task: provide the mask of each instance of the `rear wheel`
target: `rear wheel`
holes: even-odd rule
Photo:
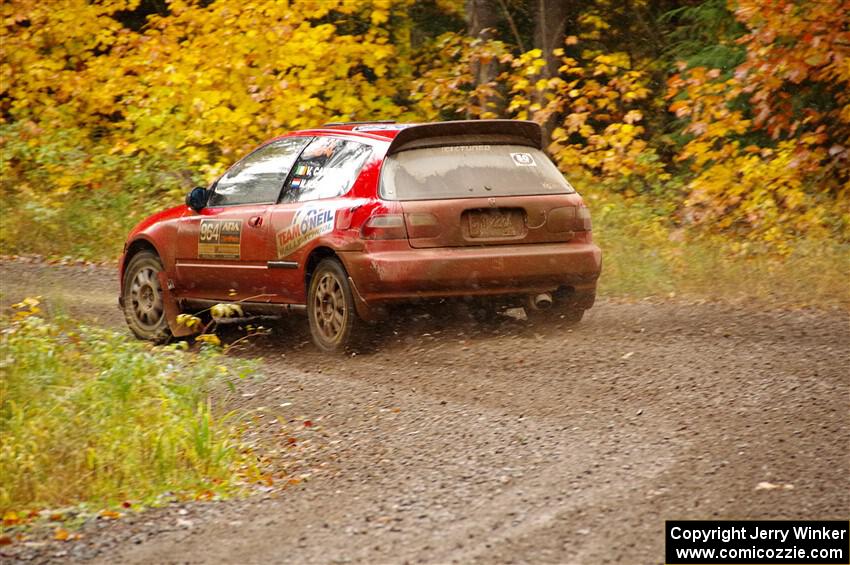
[[[308,292],[307,310],[312,338],[317,347],[326,352],[340,352],[351,346],[356,336],[356,331],[361,324],[355,309],[353,295],[344,266],[337,260],[330,257],[321,261],[312,275]]]
[[[575,306],[568,306],[570,307],[563,308],[559,310],[555,310],[554,313],[562,320],[568,324],[576,324],[581,321],[586,310],[583,308]]]
[[[164,343],[170,339],[171,335],[165,314],[164,299],[158,276],[164,269],[158,256],[150,251],[141,251],[132,257],[126,270],[122,292],[124,316],[130,329],[138,338],[160,343]]]
[[[552,322],[570,325],[578,324],[582,319],[586,310],[593,306],[595,299],[595,289],[590,291],[584,291],[577,293],[571,289],[563,287],[552,293],[552,297],[554,302],[550,308],[542,311],[534,312],[535,315]]]

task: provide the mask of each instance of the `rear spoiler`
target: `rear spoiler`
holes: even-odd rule
[[[514,144],[530,146],[539,149],[543,149],[543,134],[540,125],[532,121],[516,120],[466,120],[414,125],[401,129],[391,143],[387,151],[388,155],[411,149],[449,145],[496,144]]]

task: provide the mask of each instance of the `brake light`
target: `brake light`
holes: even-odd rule
[[[433,214],[427,213],[412,213],[407,215],[407,226],[410,239],[427,238],[433,238],[439,236],[440,232],[440,228],[438,220]]]
[[[407,234],[403,217],[401,214],[373,215],[364,225],[361,230],[361,237],[364,239],[407,239]]]
[[[591,231],[592,227],[591,216],[589,208],[584,206],[580,206],[577,210],[577,218],[582,225],[584,231]]]
[[[546,227],[548,231],[554,233],[572,232],[591,231],[591,222],[589,209],[583,206],[563,206],[549,210],[547,217]]]

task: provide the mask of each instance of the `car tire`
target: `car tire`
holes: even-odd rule
[[[172,336],[165,313],[164,298],[158,276],[163,270],[162,262],[156,254],[150,251],[141,251],[132,257],[128,264],[125,274],[122,292],[124,316],[131,331],[136,337],[156,343],[166,343]]]
[[[356,312],[352,290],[348,280],[348,276],[342,264],[335,258],[327,258],[322,260],[312,274],[308,291],[307,310],[311,335],[314,343],[320,350],[330,353],[339,353],[354,347],[363,337],[359,331],[363,325]]]
[[[556,315],[560,314],[559,318],[565,323],[569,325],[577,324],[581,321],[586,310],[580,307],[570,306],[571,307],[564,308],[559,311],[555,310]]]

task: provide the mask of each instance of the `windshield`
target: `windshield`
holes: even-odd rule
[[[382,175],[382,197],[392,200],[417,200],[553,194],[566,194],[576,192],[548,157],[541,150],[521,145],[490,145],[482,144],[423,148],[404,151],[389,157],[384,164]]]

